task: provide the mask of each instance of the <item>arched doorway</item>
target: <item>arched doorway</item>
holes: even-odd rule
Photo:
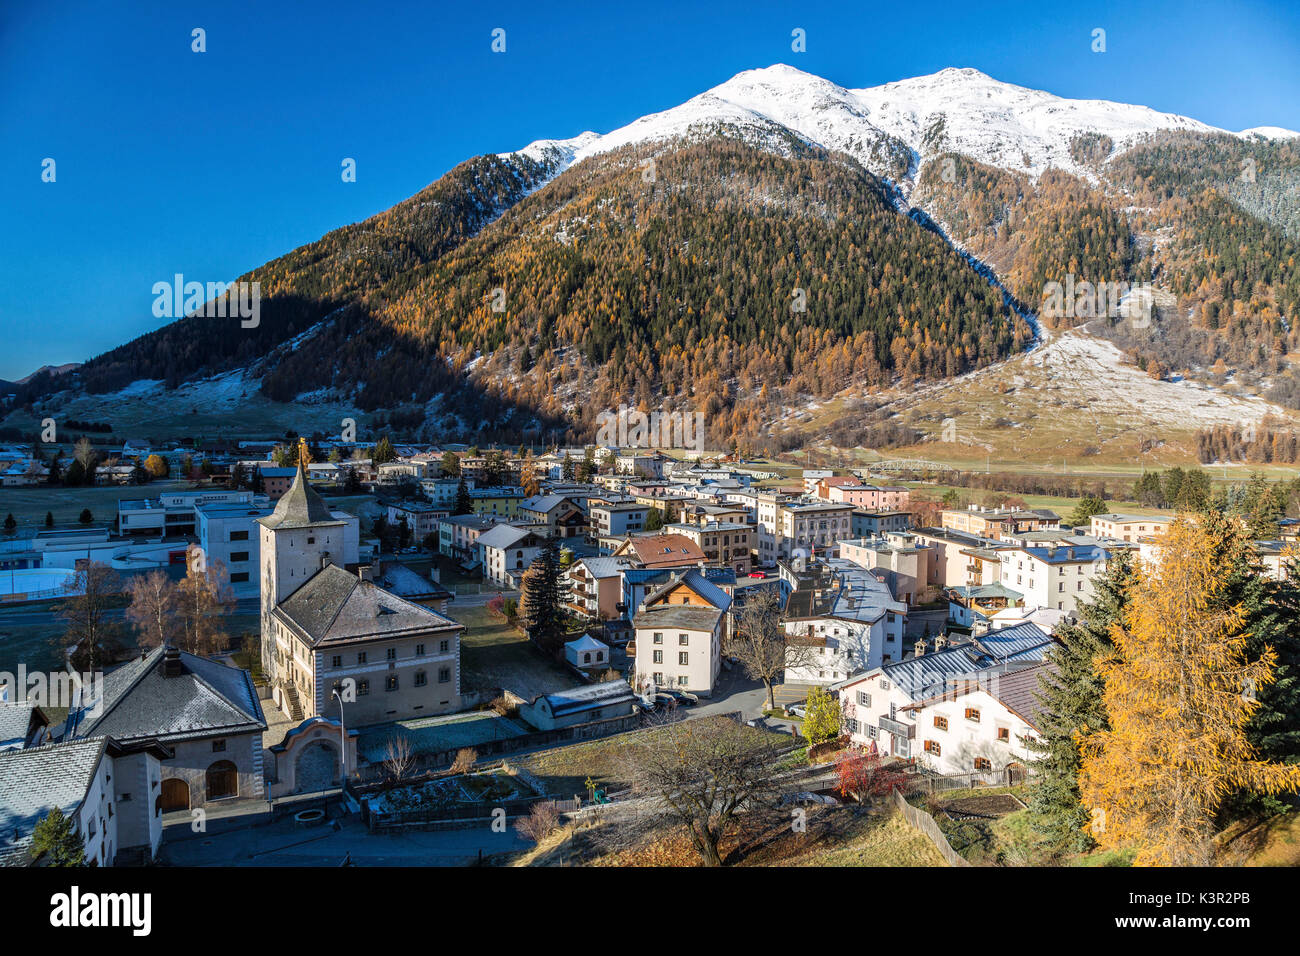
[[[305,747],[297,759],[295,770],[295,783],[297,792],[307,793],[330,789],[338,785],[339,760],[337,747],[324,741],[315,741]]]
[[[183,779],[173,777],[162,780],[160,794],[156,802],[156,810],[162,812],[170,812],[180,810],[188,810],[190,806],[190,787]]]
[[[206,797],[207,801],[238,796],[238,772],[235,764],[227,760],[222,760],[214,763],[208,768],[206,775],[207,792]]]

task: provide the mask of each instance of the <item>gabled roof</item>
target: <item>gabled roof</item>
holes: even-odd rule
[[[621,559],[610,556],[585,556],[574,561],[572,567],[583,566],[591,577],[598,579],[618,576],[625,566],[625,562]]]
[[[975,600],[1003,598],[1014,601],[1024,599],[1022,594],[1003,585],[999,581],[989,585],[961,586],[950,587],[946,589],[959,597]]]
[[[27,702],[0,702],[0,747],[10,742],[20,741],[25,743],[34,720],[38,723],[48,725],[49,721],[37,705]]]
[[[73,815],[85,799],[108,742],[105,736],[0,753],[0,865],[26,865],[34,825],[56,806],[67,816]]]
[[[335,642],[419,633],[423,631],[461,629],[462,625],[427,608],[404,599],[335,565],[327,565],[276,607],[272,614],[289,625],[313,647]]]
[[[404,598],[413,600],[423,598],[452,598],[452,593],[440,584],[432,581],[402,563],[387,563],[376,575],[377,583],[392,593]]]
[[[926,697],[904,709],[916,710],[938,702],[959,699],[967,694],[982,691],[988,694],[1035,729],[1041,731],[1040,719],[1045,707],[1039,696],[1042,692],[1040,677],[1058,673],[1058,667],[1050,659],[1033,663],[1020,663],[982,672],[972,679],[958,680],[931,696]]]
[[[615,556],[630,555],[646,567],[657,567],[680,566],[705,561],[705,555],[698,545],[689,538],[680,534],[661,534],[630,537],[615,549]]]
[[[585,633],[581,636],[565,644],[566,649],[572,649],[578,652],[598,650],[608,650],[608,646],[592,637],[590,634]]]
[[[567,496],[559,494],[543,494],[524,499],[519,505],[521,509],[548,514],[553,510],[567,501]]]
[[[711,631],[715,629],[724,612],[715,608],[686,605],[659,605],[637,612],[632,621],[633,626],[638,629],[659,627],[672,628],[676,627],[700,631]]]
[[[74,736],[81,738],[106,734],[122,742],[151,739],[165,743],[197,737],[217,736],[265,730],[267,725],[252,680],[246,671],[171,648],[179,662],[180,673],[167,677],[162,670],[168,648],[160,647],[104,675],[102,703],[97,707],[98,717],[89,711],[79,720],[72,718]]]
[[[268,528],[279,529],[307,528],[316,525],[338,525],[343,523],[332,516],[328,507],[306,478],[302,464],[300,460],[293,483],[290,488],[280,499],[271,515],[257,520]]]
[[[480,535],[478,539],[479,547],[488,548],[506,549],[512,547],[530,536],[536,536],[536,532],[531,527],[521,527],[505,524],[499,524]]]
[[[733,600],[725,591],[709,580],[696,568],[692,568],[680,576],[670,575],[669,580],[646,595],[643,602],[648,606],[678,587],[687,587],[711,605],[721,611],[728,610]]]

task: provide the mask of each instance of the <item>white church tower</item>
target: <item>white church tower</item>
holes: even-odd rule
[[[305,439],[300,439],[297,474],[291,487],[278,502],[272,514],[258,520],[260,529],[262,666],[268,680],[274,688],[281,679],[288,645],[280,647],[269,616],[275,608],[328,564],[343,563],[346,522],[333,516],[322,498],[309,484],[306,474],[307,445]]]

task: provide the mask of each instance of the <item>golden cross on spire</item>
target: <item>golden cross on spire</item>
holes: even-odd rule
[[[311,462],[311,457],[305,437],[300,436],[298,454],[300,466],[304,468]]]

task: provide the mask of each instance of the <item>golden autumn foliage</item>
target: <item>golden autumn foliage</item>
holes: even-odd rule
[[[1275,654],[1269,649],[1256,661],[1247,660],[1243,609],[1226,605],[1224,577],[1208,529],[1180,518],[1160,541],[1160,565],[1140,566],[1123,625],[1114,628],[1115,653],[1097,664],[1105,683],[1104,699],[1111,729],[1082,737],[1081,802],[1092,811],[1091,833],[1104,849],[1135,849],[1137,865],[1187,865],[1211,863],[1215,812],[1228,794],[1242,787],[1266,794],[1300,790],[1300,768],[1259,761],[1243,730],[1256,707],[1255,692],[1274,680]]]

